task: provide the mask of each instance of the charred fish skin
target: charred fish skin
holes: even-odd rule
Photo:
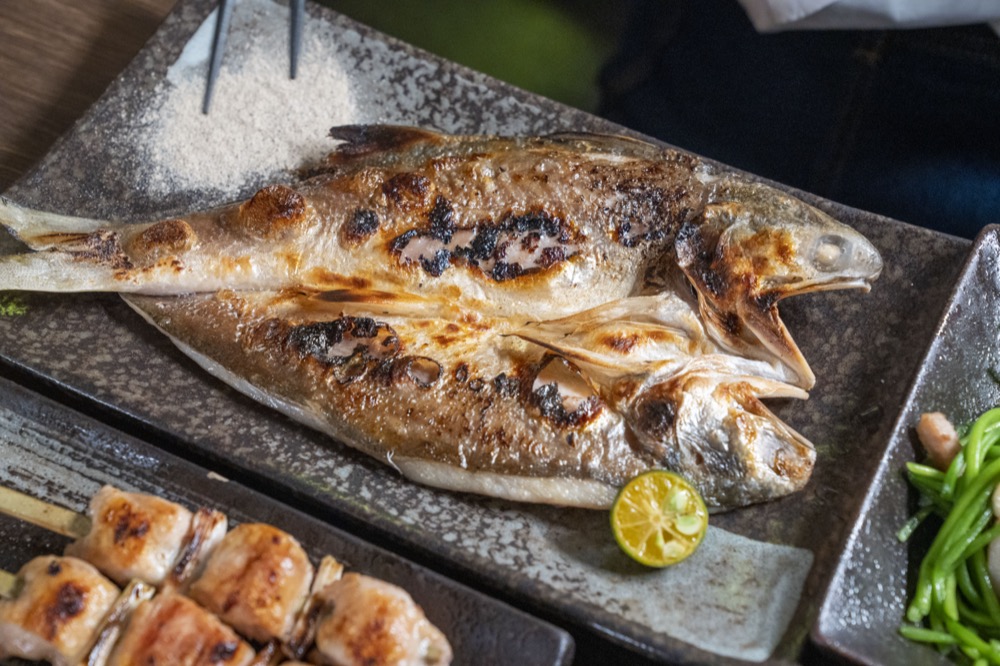
[[[651,467],[668,466],[694,478],[711,506],[729,508],[780,497],[805,485],[816,457],[809,443],[762,407],[760,397],[805,397],[815,378],[777,313],[780,299],[810,290],[868,287],[882,268],[877,251],[859,233],[779,190],[719,171],[693,156],[622,137],[575,135],[517,138],[447,136],[414,128],[354,126],[332,130],[342,145],[300,186],[271,185],[243,203],[145,225],[112,225],[37,213],[0,200],[0,219],[37,252],[0,260],[0,288],[115,291],[153,296],[129,296],[130,303],[210,371],[257,399],[391,464],[406,475],[432,485],[522,500],[605,507],[627,479]]]
[[[519,138],[447,136],[414,128],[353,126],[333,129],[333,136],[344,141],[316,176],[298,188],[271,185],[244,203],[147,225],[110,225],[23,210],[7,201],[0,202],[0,219],[32,248],[46,251],[0,261],[0,284],[22,289],[93,290],[162,294],[200,291],[295,288],[336,289],[370,288],[454,300],[482,313],[542,320],[557,318],[633,295],[655,291],[662,277],[680,269],[698,289],[702,312],[715,334],[738,353],[777,356],[798,374],[804,388],[815,380],[777,315],[776,303],[799,288],[865,287],[881,270],[877,251],[856,232],[778,190],[720,173],[694,156],[619,137],[580,135]],[[838,250],[836,260],[811,281],[804,280],[832,250]],[[760,270],[775,270],[782,282],[770,283]],[[816,244],[816,225],[824,227],[826,243]],[[755,248],[751,255],[731,250],[748,244]],[[741,230],[736,240],[728,228]]]
[[[505,322],[477,321],[471,325],[433,317],[369,316],[359,303],[334,304],[315,295],[259,292],[169,298],[129,296],[128,301],[184,348],[208,352],[192,354],[207,370],[260,401],[392,465],[416,481],[435,486],[526,501],[603,508],[610,504],[618,487],[645,470],[665,466],[680,471],[697,483],[711,507],[729,508],[770,500],[801,488],[807,482],[816,456],[809,443],[767,411],[757,397],[806,397],[804,392],[779,381],[760,378],[769,368],[712,350],[707,336],[698,342],[678,336],[670,362],[643,378],[628,368],[621,374],[591,358],[573,360],[505,331]],[[622,354],[620,342],[608,340],[609,353]],[[656,338],[648,346],[663,352],[666,343]],[[631,352],[639,354],[642,343],[636,335]],[[214,333],[202,324],[211,319]]]

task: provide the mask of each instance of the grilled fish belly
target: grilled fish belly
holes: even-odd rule
[[[0,219],[36,252],[0,260],[0,289],[115,290],[206,368],[248,394],[391,464],[408,476],[432,485],[528,501],[602,507],[630,477],[652,467],[671,467],[689,476],[716,509],[776,498],[803,487],[815,462],[812,446],[763,407],[761,397],[806,397],[815,377],[779,318],[777,303],[789,295],[822,289],[867,288],[882,268],[878,252],[860,234],[780,191],[715,171],[692,156],[617,137],[567,135],[541,138],[450,137],[409,128],[351,127],[332,131],[343,143],[301,187],[271,186],[239,205],[145,225],[112,225],[28,211],[4,201]]]
[[[605,507],[621,484],[646,469],[666,466],[679,470],[697,483],[709,503],[718,507],[736,506],[787,494],[806,483],[815,457],[811,445],[764,410],[757,396],[806,397],[803,391],[768,376],[780,375],[780,368],[723,353],[698,326],[697,312],[676,301],[662,305],[659,320],[635,325],[619,319],[603,344],[605,357],[560,346],[561,338],[572,338],[570,323],[561,332],[516,326],[510,320],[478,318],[467,324],[460,311],[448,318],[392,313],[392,304],[332,303],[326,293],[233,292],[168,298],[130,295],[127,300],[211,372],[259,400],[391,464],[412,479],[442,487],[527,501]],[[628,341],[636,358],[614,365],[622,339]],[[654,300],[677,301],[670,294]],[[640,358],[655,351],[654,361]]]

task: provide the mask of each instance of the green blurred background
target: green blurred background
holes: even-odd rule
[[[623,19],[623,3],[606,0],[322,0],[322,4],[381,31],[421,48],[533,92],[587,111],[595,111],[598,103],[597,77],[601,66],[611,53]]]

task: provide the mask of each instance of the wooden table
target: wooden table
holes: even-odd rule
[[[176,0],[4,0],[0,5],[0,103],[0,193],[28,170],[99,96],[151,36],[173,6]]]

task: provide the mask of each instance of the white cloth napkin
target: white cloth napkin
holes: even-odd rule
[[[796,29],[861,29],[916,28],[968,24],[989,23],[1000,33],[1000,0],[738,0],[759,32],[771,32]]]

